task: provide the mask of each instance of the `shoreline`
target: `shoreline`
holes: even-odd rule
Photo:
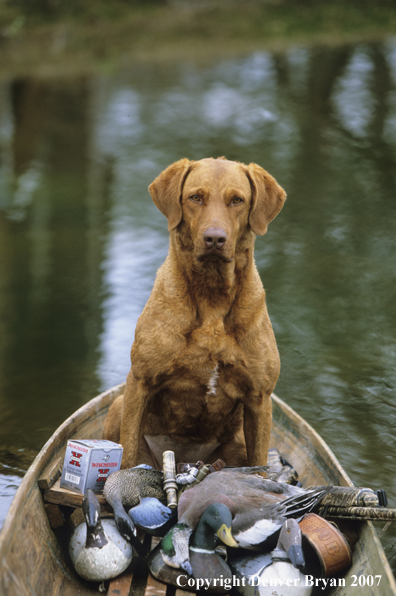
[[[130,7],[111,19],[104,16],[82,15],[79,19],[69,15],[45,22],[15,13],[6,20],[0,11],[0,78],[34,76],[41,78],[113,72],[130,64],[152,62],[166,62],[183,59],[204,64],[214,59],[223,59],[258,51],[284,51],[294,46],[332,46],[386,41],[396,35],[396,7],[381,5],[359,10],[351,6],[315,4],[309,10],[306,5],[291,6],[287,1],[277,5],[249,1],[242,6],[239,2],[226,3],[222,1],[211,6],[181,3],[163,6],[151,6],[144,8]]]

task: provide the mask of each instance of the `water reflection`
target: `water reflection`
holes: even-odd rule
[[[134,66],[113,76],[79,79],[4,81],[0,87],[0,408],[2,430],[1,452],[9,455],[1,477],[7,487],[16,484],[9,474],[19,476],[51,433],[74,410],[100,390],[125,380],[135,323],[147,299],[157,269],[166,254],[168,240],[165,222],[147,194],[147,184],[168,164],[184,155],[194,159],[222,155],[245,162],[255,161],[268,169],[289,192],[286,207],[264,238],[257,239],[256,258],[267,291],[268,303],[281,354],[282,374],[276,391],[314,425],[337,455],[356,484],[388,489],[393,507],[396,495],[391,481],[396,471],[394,459],[396,322],[394,257],[396,230],[395,176],[396,136],[396,41],[378,45],[359,45],[334,48],[299,48],[283,53],[258,53],[205,66],[188,63]],[[1,510],[7,509],[10,488],[2,489]],[[396,537],[389,533],[388,547]]]

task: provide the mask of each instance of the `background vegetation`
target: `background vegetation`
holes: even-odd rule
[[[85,69],[93,66],[110,67],[122,56],[129,55],[135,59],[149,56],[163,58],[179,52],[182,44],[184,53],[205,54],[212,51],[234,52],[243,49],[248,52],[254,47],[278,47],[297,42],[333,44],[361,39],[380,39],[387,35],[396,33],[396,3],[392,0],[209,0],[0,0],[0,70],[25,72],[45,64],[48,68]]]

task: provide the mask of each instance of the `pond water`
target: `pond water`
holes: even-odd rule
[[[321,433],[356,485],[387,489],[390,505],[396,507],[395,425],[396,421],[396,266],[396,39],[379,44],[357,44],[334,48],[298,47],[277,54],[263,51],[204,64],[188,62],[134,65],[111,75],[75,78],[2,80],[0,84],[0,513],[2,522],[22,476],[43,444],[65,418],[99,392],[125,380],[136,321],[149,295],[157,269],[166,256],[168,241],[166,221],[152,202],[146,187],[165,166],[182,157],[194,159],[221,155],[247,163],[256,162],[273,174],[289,194],[285,207],[264,236],[256,239],[256,259],[267,293],[267,301],[281,356],[282,369],[276,392]],[[384,536],[385,549],[392,562],[396,532],[391,529]]]

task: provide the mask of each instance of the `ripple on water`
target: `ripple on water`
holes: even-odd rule
[[[3,525],[7,514],[17,490],[22,481],[22,476],[0,474],[0,529]]]
[[[34,459],[37,453],[30,449],[17,449],[10,447],[0,446],[0,529],[3,525],[9,508],[18,488],[22,481],[23,477]]]

